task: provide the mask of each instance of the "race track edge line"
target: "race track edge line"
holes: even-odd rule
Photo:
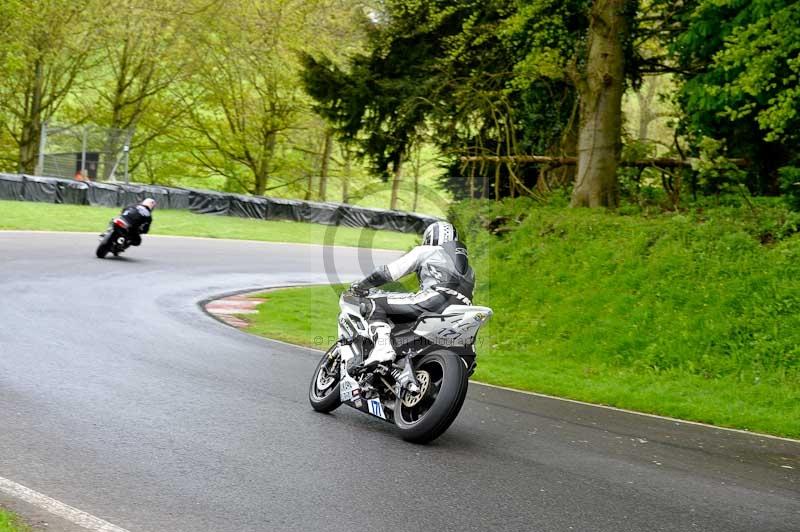
[[[88,530],[99,532],[129,532],[127,530],[40,493],[0,476],[0,491],[51,513]]]

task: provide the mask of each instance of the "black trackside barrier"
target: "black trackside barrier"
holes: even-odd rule
[[[59,183],[60,179],[44,177],[35,177],[26,175],[24,177],[23,200],[28,201],[54,203],[61,203],[61,196],[59,192]]]
[[[89,205],[88,192],[89,186],[84,182],[79,181],[59,180],[58,185],[61,203],[79,205]]]
[[[142,187],[134,185],[118,185],[118,203],[122,206],[127,206],[133,204],[138,203],[148,196],[143,195]]]
[[[155,199],[158,205],[163,208],[171,208],[169,201],[169,188],[152,185],[119,185],[120,191],[120,198],[117,200],[124,206],[138,203],[147,198],[151,198]]]
[[[299,200],[279,198],[265,198],[268,203],[267,219],[283,220],[290,221],[302,221],[300,214],[300,206],[302,202]]]
[[[189,189],[189,210],[201,214],[227,215],[230,210],[230,195],[222,193]]]
[[[117,207],[121,203],[119,199],[119,187],[116,185],[105,183],[89,183],[87,194],[89,205],[109,207]]]
[[[23,194],[24,184],[24,178],[18,175],[0,174],[0,199],[16,200],[20,201],[24,200]]]
[[[343,205],[339,207],[339,224],[350,227],[374,227],[382,223],[382,218],[376,210],[364,208],[356,210],[345,208],[347,207]]]
[[[337,205],[329,203],[325,203],[302,201],[298,207],[298,215],[301,220],[327,225],[338,225],[339,218]]]
[[[168,188],[169,197],[168,200],[168,208],[179,210],[188,210],[190,207],[190,191],[185,189],[175,188]]]
[[[261,219],[265,220],[268,219],[268,201],[264,198],[252,196],[248,196],[231,194],[228,198],[229,200],[229,209],[228,214],[232,216]]]
[[[66,179],[10,174],[0,174],[0,199],[114,207],[120,207],[139,202],[148,196],[154,198],[161,208],[188,210],[201,214],[215,214],[267,220],[283,220],[388,230],[410,233],[422,233],[427,225],[437,220],[433,217],[412,213],[340,204],[234,194],[203,190],[165,187],[155,185],[84,182]]]

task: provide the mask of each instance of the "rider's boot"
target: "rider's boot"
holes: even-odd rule
[[[364,367],[385,363],[389,363],[395,360],[396,354],[392,346],[391,337],[391,326],[384,322],[375,322],[370,324],[373,332],[376,337],[375,346],[370,355],[363,363]]]

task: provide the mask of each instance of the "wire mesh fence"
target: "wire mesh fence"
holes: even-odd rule
[[[42,176],[69,178],[85,181],[120,181],[129,182],[127,169],[129,149],[133,133],[132,129],[105,128],[92,125],[60,125],[43,123],[36,174]]]

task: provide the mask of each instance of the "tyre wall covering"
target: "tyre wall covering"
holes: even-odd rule
[[[9,200],[114,207],[122,207],[152,196],[158,203],[160,208],[188,210],[200,214],[224,215],[267,220],[284,220],[398,231],[408,233],[422,233],[427,225],[437,220],[433,217],[407,212],[362,207],[344,204],[304,201],[300,200],[231,194],[212,191],[139,184],[123,184],[84,182],[67,179],[11,174],[0,174],[0,200]]]

